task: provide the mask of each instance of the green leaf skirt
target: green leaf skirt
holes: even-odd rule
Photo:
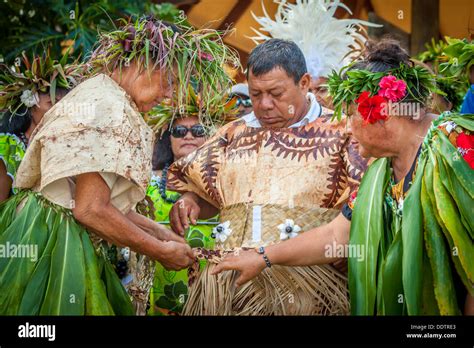
[[[75,221],[71,211],[50,202],[34,191],[26,190],[19,193],[0,205],[0,315],[133,315],[134,311],[130,298],[120,281],[112,265],[100,250],[95,249],[86,229]]]

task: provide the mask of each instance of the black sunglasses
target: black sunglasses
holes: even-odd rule
[[[171,135],[176,138],[184,138],[189,131],[190,131],[194,138],[195,137],[203,137],[207,134],[204,128],[201,124],[196,124],[189,128],[181,125],[174,126],[171,130]]]
[[[252,107],[252,104],[251,99],[238,98],[236,104],[237,108],[238,107],[241,105],[245,107]]]

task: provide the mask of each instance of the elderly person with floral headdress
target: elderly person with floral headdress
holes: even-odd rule
[[[0,314],[55,315],[59,314],[82,315],[144,314],[153,275],[153,260],[157,260],[170,269],[182,269],[192,262],[193,254],[184,239],[134,211],[137,203],[143,200],[150,179],[153,133],[141,115],[163,100],[177,94],[180,107],[186,95],[190,76],[199,75],[203,107],[218,91],[217,86],[227,86],[230,81],[223,72],[223,63],[229,55],[218,34],[212,31],[200,31],[164,23],[151,17],[137,19],[111,32],[101,34],[97,48],[89,63],[97,74],[83,82],[46,113],[33,135],[24,160],[17,171],[16,186],[24,190],[0,206],[0,243],[37,245],[34,258],[0,258]],[[131,271],[129,277],[120,280],[116,273],[116,264],[124,259]],[[204,60],[198,52],[212,58]]]

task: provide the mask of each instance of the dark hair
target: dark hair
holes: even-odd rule
[[[258,76],[265,74],[278,67],[282,68],[294,81],[296,85],[305,73],[307,73],[307,68],[305,58],[302,52],[294,42],[280,39],[271,39],[255,47],[249,55],[247,66],[247,78],[250,71],[251,71],[253,75]]]
[[[388,38],[384,38],[377,42],[370,40],[366,42],[365,49],[363,53],[364,59],[353,66],[352,69],[361,69],[373,72],[384,72],[399,67],[401,63],[408,65],[413,65],[407,52],[403,47],[402,49],[400,42],[396,40]]]
[[[0,133],[7,133],[14,134],[18,136],[27,131],[31,124],[32,117],[30,109],[22,105],[16,113],[12,115],[11,111],[7,111],[2,115],[0,115]]]
[[[14,134],[18,136],[27,131],[31,124],[32,120],[31,108],[27,108],[27,107],[23,105],[13,114],[8,110],[2,115],[0,115],[0,133],[7,133]],[[56,96],[62,98],[71,90],[64,88],[58,87],[56,90]]]
[[[171,135],[169,130],[167,129],[162,135],[161,137],[156,139],[154,146],[154,150],[152,160],[152,166],[153,170],[162,170],[167,164],[171,164],[173,162],[174,158],[171,147],[171,142],[170,137]]]

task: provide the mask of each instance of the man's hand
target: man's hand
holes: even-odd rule
[[[180,242],[170,241],[166,241],[168,242],[163,242],[164,246],[158,260],[167,270],[171,270],[178,271],[185,268],[191,266],[194,261],[194,255],[190,246],[186,244]]]
[[[262,256],[254,250],[241,250],[236,254],[229,254],[225,257],[223,261],[218,264],[211,273],[213,275],[217,275],[217,274],[227,270],[234,270],[240,272],[240,276],[236,281],[236,287],[240,286],[259,275],[265,268],[266,264]]]
[[[195,194],[191,192],[186,192],[188,193],[183,194],[179,200],[175,203],[170,211],[169,215],[171,228],[178,234],[181,236],[184,236],[185,232],[189,227],[189,219],[191,222],[191,224],[195,225],[199,216],[200,210],[199,201],[199,197]]]

